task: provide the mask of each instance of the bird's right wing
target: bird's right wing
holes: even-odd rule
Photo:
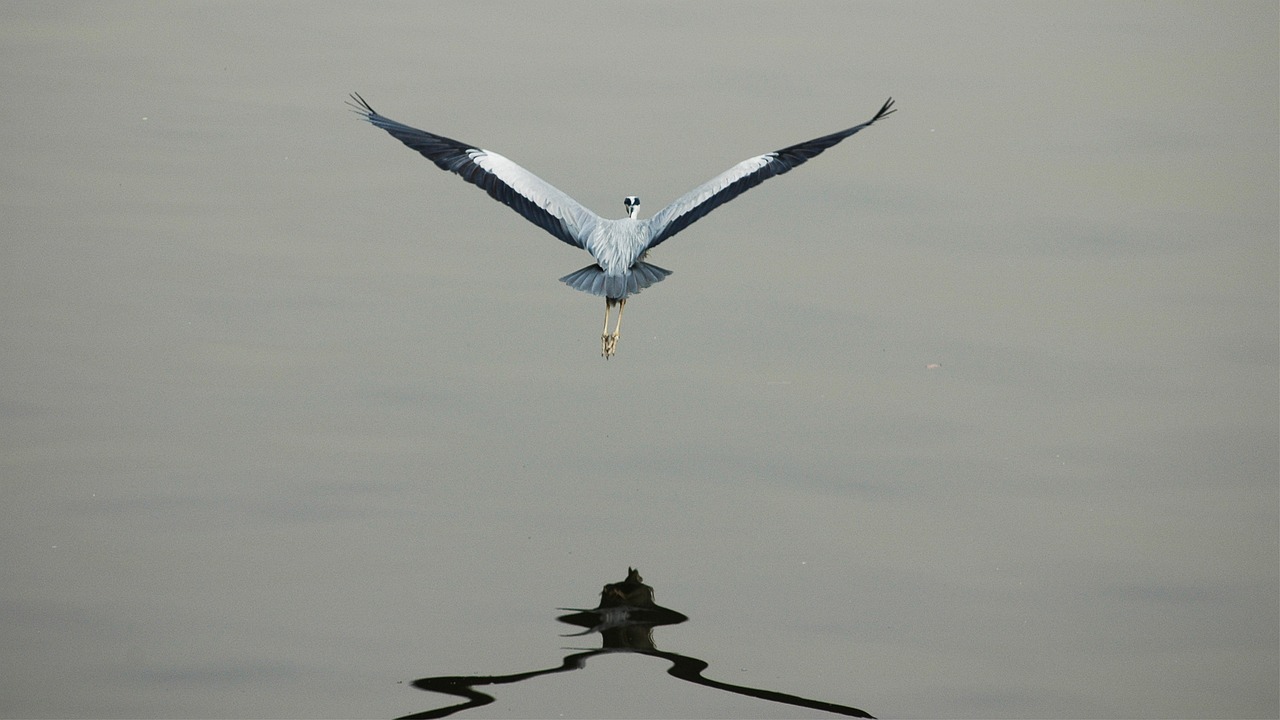
[[[358,94],[353,93],[348,104],[369,123],[384,130],[443,169],[457,174],[465,180],[485,190],[489,195],[564,242],[582,249],[589,233],[599,219],[597,215],[566,194],[505,157],[461,142],[402,124],[379,114]]]
[[[650,219],[652,238],[647,248],[655,247],[725,203],[770,178],[787,172],[874,123],[894,111],[892,107],[894,101],[890,97],[871,120],[848,129],[745,160],[669,204]]]

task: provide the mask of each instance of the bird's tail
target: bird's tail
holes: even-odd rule
[[[665,279],[673,272],[645,262],[637,262],[628,271],[621,275],[607,275],[599,265],[592,264],[559,279],[576,290],[612,299],[620,299],[637,294],[642,290]]]

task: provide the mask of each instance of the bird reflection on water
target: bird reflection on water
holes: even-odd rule
[[[464,703],[405,716],[402,720],[410,718],[441,718],[494,702],[495,697],[474,689],[478,686],[511,684],[544,675],[582,669],[589,658],[610,653],[627,652],[662,658],[672,662],[667,674],[682,680],[716,689],[769,701],[828,712],[849,717],[869,718],[873,716],[857,708],[795,696],[775,691],[732,684],[706,678],[701,675],[710,665],[705,661],[676,653],[657,650],[651,635],[654,627],[681,623],[689,619],[682,614],[655,604],[653,589],[644,583],[637,570],[629,568],[627,578],[623,582],[607,584],[602,588],[600,605],[593,609],[580,609],[556,619],[586,629],[568,636],[579,636],[599,632],[602,637],[602,648],[567,654],[560,666],[506,675],[472,676],[443,676],[417,679],[411,684],[418,689],[467,698]]]

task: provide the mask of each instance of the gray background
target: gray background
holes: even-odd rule
[[[658,647],[707,660],[712,678],[836,702],[895,717],[1273,717],[1278,713],[1277,460],[1277,9],[1275,3],[585,3],[451,4],[12,3],[0,4],[2,317],[1,321],[0,713],[7,716],[381,717],[453,703],[409,687],[420,676],[537,670],[598,639],[559,637],[556,607],[589,605],[633,564],[690,623],[656,631]],[[555,282],[590,260],[358,120],[342,103],[354,89],[387,116],[504,153],[604,215],[621,216],[623,195],[641,195],[645,215],[741,159],[864,121],[892,94],[901,111],[793,173],[766,183],[667,242],[650,258],[676,274],[629,303],[618,356],[599,358],[600,301]],[[657,658],[613,655],[576,672],[504,687],[480,716],[796,716],[797,710],[676,682]]]

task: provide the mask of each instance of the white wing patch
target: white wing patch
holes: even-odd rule
[[[474,163],[538,207],[559,220],[569,234],[577,240],[577,244],[581,247],[598,219],[597,215],[566,194],[509,159],[495,152],[479,149],[472,149],[466,152]]]
[[[654,235],[681,216],[695,209],[733,183],[759,170],[772,162],[777,153],[767,153],[743,161],[717,176],[688,192],[668,205],[651,218],[650,225]]]

